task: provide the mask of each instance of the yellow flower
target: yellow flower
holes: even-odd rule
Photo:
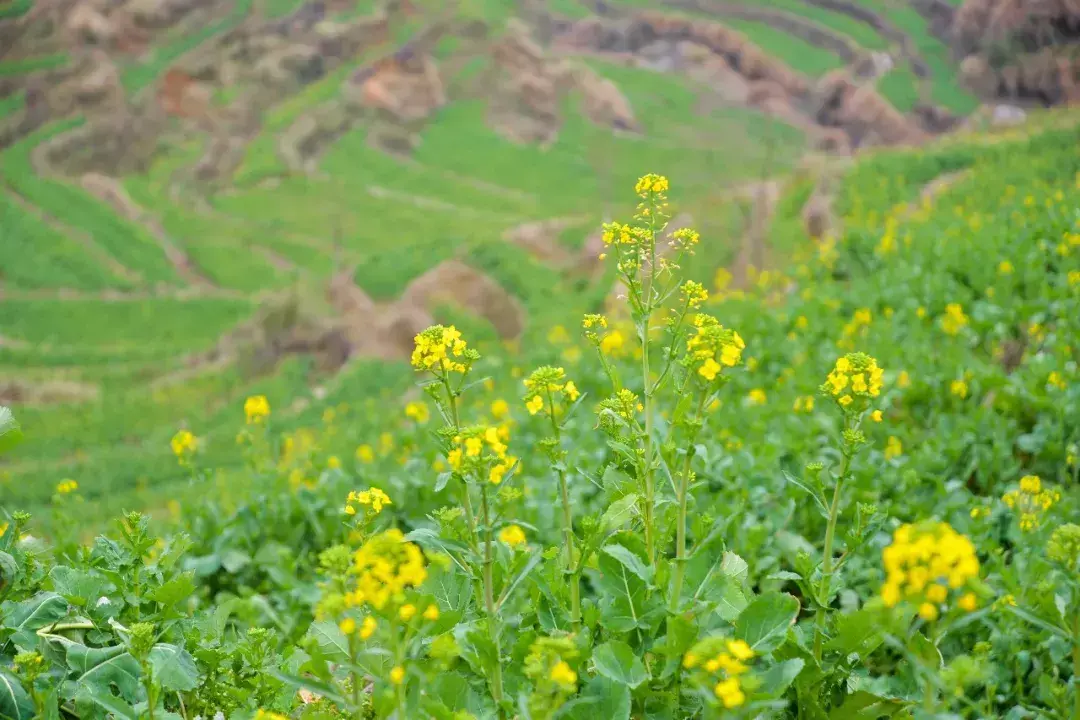
[[[369,615],[364,618],[359,631],[359,636],[365,640],[369,639],[374,633],[377,628],[377,622],[373,616]]]
[[[691,651],[685,653],[682,664],[685,669],[692,669],[700,663],[700,655]]]
[[[959,600],[957,604],[959,608],[967,612],[973,612],[977,607],[977,599],[974,593],[969,593],[963,595]]]
[[[903,451],[901,441],[894,436],[890,436],[887,441],[886,447],[884,451],[884,456],[886,460],[893,459],[900,456]]]
[[[647,174],[639,179],[635,186],[635,193],[642,197],[646,197],[650,194],[661,195],[669,190],[669,184],[668,180],[665,176],[653,174]]]
[[[330,456],[327,461],[327,467],[330,469],[337,469],[341,467],[340,459],[336,456]]]
[[[705,379],[709,381],[714,380],[721,369],[721,365],[712,358],[710,357],[705,360],[705,361],[698,370],[698,373]]]
[[[608,324],[607,318],[603,315],[595,314],[586,314],[583,319],[582,325],[586,330],[594,327],[607,328]]]
[[[606,355],[619,356],[625,344],[625,338],[619,330],[615,329],[604,336],[600,343],[600,351]]]
[[[354,587],[353,592],[357,604],[370,605],[376,610],[381,610],[391,599],[401,597],[406,588],[420,586],[427,577],[423,553],[417,545],[406,541],[402,532],[397,529],[391,529],[370,537],[354,554],[350,574]],[[361,638],[366,628],[374,633],[375,619],[368,616],[371,622],[366,619],[361,629]]]
[[[174,454],[183,465],[188,458],[196,452],[198,445],[198,440],[189,430],[180,430],[174,436],[171,441],[171,447]]]
[[[543,398],[538,393],[526,402],[526,407],[530,415],[535,415],[543,409],[544,403]]]
[[[416,335],[414,339],[415,345],[411,359],[413,367],[419,370],[426,370],[441,376],[451,372],[464,373],[472,362],[478,357],[474,352],[469,350],[459,331],[453,326],[445,327],[441,325],[435,325]]]
[[[389,673],[389,680],[395,685],[401,685],[405,678],[405,669],[401,666],[394,666]]]
[[[936,606],[928,602],[920,605],[918,609],[918,613],[921,618],[929,622],[936,620],[938,618],[939,612],[937,606]]]
[[[730,640],[726,644],[728,652],[738,660],[748,660],[755,657],[755,653],[748,643],[740,639]]]
[[[440,612],[438,608],[435,604],[431,604],[424,610],[423,616],[426,620],[433,621],[437,620],[440,616]]]
[[[901,388],[906,388],[910,386],[911,382],[910,377],[907,371],[901,371],[898,376],[897,381],[897,385]]]
[[[765,404],[767,398],[763,389],[758,388],[750,391],[748,398],[751,405],[760,405]]]
[[[430,414],[427,405],[422,402],[414,401],[407,404],[405,408],[405,412],[406,416],[412,419],[419,424],[424,424],[428,421]]]
[[[926,598],[929,602],[941,604],[947,597],[947,588],[943,585],[934,583],[926,591]]]
[[[406,604],[401,606],[398,613],[399,618],[404,622],[409,622],[415,615],[417,611],[416,605]]]
[[[527,538],[522,528],[514,523],[503,528],[498,535],[498,539],[509,546],[514,548],[525,543]]]
[[[968,318],[963,311],[962,306],[957,303],[951,303],[946,306],[946,313],[941,319],[941,324],[943,331],[950,335],[957,335],[968,323]]]
[[[370,463],[374,461],[375,457],[374,451],[371,445],[365,444],[361,444],[357,449],[355,454],[358,461],[365,463]]]
[[[714,693],[724,706],[729,709],[740,706],[745,703],[746,697],[737,678],[732,677],[719,682],[714,688]]]
[[[262,395],[248,397],[244,404],[244,408],[247,424],[256,424],[261,423],[264,419],[270,415],[271,411],[269,403],[266,397]]]
[[[950,390],[951,394],[962,399],[966,398],[968,391],[967,383],[963,380],[953,380],[950,385]]]
[[[1041,479],[1034,475],[1023,476],[1020,482],[1020,490],[1007,492],[1002,499],[1006,506],[1016,511],[1019,516],[1019,526],[1021,531],[1028,532],[1036,530],[1041,524],[1042,515],[1060,500],[1061,494],[1058,489],[1043,486]]]
[[[497,420],[501,419],[509,413],[510,409],[508,403],[502,399],[496,399],[491,405],[491,412],[493,417]]]
[[[343,634],[350,635],[356,632],[357,626],[355,620],[351,617],[347,617],[339,623],[339,628]]]
[[[58,494],[64,495],[76,492],[78,488],[78,484],[75,480],[67,479],[57,485],[56,490]]]
[[[998,272],[1003,275],[1007,275],[1013,273],[1014,268],[1011,262],[1007,260],[1002,260],[998,266]]]
[[[557,684],[571,689],[577,683],[577,675],[567,662],[561,660],[554,665],[550,673],[550,679]]]
[[[871,413],[871,418],[873,422],[878,423],[882,422],[883,417],[881,410],[876,410]]]
[[[845,395],[840,397],[838,401],[841,406],[846,407],[850,405],[853,401],[853,398],[849,395]]]
[[[565,386],[563,392],[571,402],[576,401],[580,395],[580,391],[576,387],[573,381],[568,381]]]

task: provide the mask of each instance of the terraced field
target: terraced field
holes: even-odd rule
[[[387,16],[376,2],[336,4],[318,24],[304,25],[310,5],[296,0],[236,0],[179,20],[101,66],[68,53],[0,55],[0,78],[19,78],[0,99],[0,398],[15,406],[32,439],[0,467],[5,499],[32,508],[47,502],[57,481],[75,477],[86,500],[112,509],[182,494],[188,479],[172,460],[167,442],[180,424],[198,425],[222,465],[237,460],[232,441],[237,398],[259,391],[284,410],[274,421],[296,423],[352,396],[401,393],[406,373],[384,352],[360,352],[340,370],[326,371],[309,352],[270,351],[260,329],[284,304],[316,324],[343,314],[328,288],[332,277],[355,285],[379,315],[441,267],[458,260],[503,293],[525,318],[512,338],[496,327],[498,307],[447,304],[435,296],[423,310],[504,345],[543,338],[565,318],[603,302],[611,276],[590,271],[599,223],[626,210],[624,191],[645,168],[681,179],[679,211],[709,238],[690,273],[711,284],[718,268],[744,263],[738,256],[757,209],[749,184],[770,177],[786,182],[821,130],[796,102],[788,114],[733,101],[703,74],[547,39],[516,40],[519,25],[538,19],[499,0],[463,2],[449,19],[440,3],[413,2]],[[546,7],[556,22],[618,19],[639,10],[725,25],[809,85],[871,52],[892,54],[896,67],[871,82],[901,114],[926,101],[963,114],[977,103],[958,83],[949,53],[918,13],[904,3],[859,0],[879,22],[812,0],[590,2],[553,0]],[[76,78],[85,63],[115,80],[127,113],[159,132],[152,150],[119,169],[103,168],[95,152],[108,112],[49,99],[50,116],[35,123],[21,84],[34,77]],[[288,79],[269,98],[259,95],[268,75],[208,76],[200,57],[231,53],[243,39],[326,33],[371,22],[373,40],[296,81]],[[439,68],[442,98],[406,120],[387,121],[386,108],[358,112],[374,91],[358,75],[382,71],[403,47],[420,47]],[[166,109],[173,76],[213,88],[207,105],[178,94],[202,113]],[[0,4],[0,22],[32,17],[30,2]],[[388,131],[408,127],[408,149],[387,147]],[[814,183],[801,174],[794,181],[804,200]],[[304,134],[306,127],[343,120],[329,130]],[[543,108],[529,106],[550,91]]]

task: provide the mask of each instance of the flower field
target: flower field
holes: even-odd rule
[[[264,390],[225,372],[101,417],[41,429],[56,448],[91,426],[131,464],[141,457],[120,439],[173,417],[202,417],[206,424],[175,422],[154,440],[182,480],[156,490],[154,506],[124,512],[95,540],[81,532],[91,508],[76,477],[52,484],[31,517],[5,494],[0,558],[0,716],[6,718],[346,718],[543,720],[589,718],[1080,718],[1080,382],[1080,127],[1070,114],[1046,114],[1021,130],[955,137],[920,149],[863,154],[839,177],[836,208],[843,230],[812,242],[798,230],[805,182],[785,181],[770,235],[770,262],[737,278],[716,266],[724,239],[670,223],[696,189],[682,186],[676,162],[668,176],[647,174],[618,188],[620,214],[602,226],[601,262],[618,291],[605,295],[485,249],[490,267],[533,311],[533,326],[520,343],[499,342],[470,317],[448,318],[415,336],[409,367],[362,363],[304,408],[280,407],[274,389],[303,384],[303,373],[286,364]],[[151,362],[160,343],[203,343],[246,311],[249,298],[184,299],[152,317],[120,304],[109,335],[134,362]],[[94,332],[93,318],[6,298],[0,312],[25,335],[63,330],[64,343]],[[35,446],[40,421],[31,409],[0,412],[0,454]],[[236,193],[224,200],[242,218],[247,200]],[[94,286],[106,276],[88,273],[72,280]]]

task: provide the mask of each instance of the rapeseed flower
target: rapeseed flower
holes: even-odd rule
[[[1019,524],[1021,531],[1032,532],[1040,527],[1042,516],[1062,497],[1058,489],[1044,487],[1039,476],[1033,475],[1028,475],[1021,478],[1019,485],[1019,490],[1008,491],[1001,499],[1009,509],[1014,510],[1019,514]]]
[[[951,303],[946,306],[946,311],[940,320],[942,330],[949,335],[957,335],[969,322],[968,318],[963,311],[962,306],[957,303]]]
[[[905,600],[917,604],[919,615],[928,622],[936,619],[951,593],[962,589],[978,576],[980,568],[974,546],[967,537],[958,533],[948,523],[928,521],[916,525],[906,524],[894,531],[892,543],[883,550],[882,557],[887,579],[881,589],[881,597],[886,606],[893,607]],[[972,604],[971,600],[960,598],[963,602],[958,605],[963,609]]]
[[[724,367],[734,367],[741,362],[745,343],[736,331],[724,328],[714,317],[701,313],[693,318],[694,333],[686,341],[686,357],[684,364],[698,376],[710,383],[720,375]]]
[[[428,421],[430,414],[426,404],[418,401],[414,401],[406,404],[405,409],[405,415],[419,424],[424,424]]]
[[[853,410],[862,412],[868,405],[870,400],[879,396],[882,388],[883,380],[883,371],[878,365],[875,359],[864,353],[858,352],[847,354],[837,359],[834,367],[827,377],[825,383],[820,387],[822,393],[832,397],[845,409],[854,405]]]
[[[78,490],[78,484],[75,480],[67,479],[58,484],[56,488],[56,492],[61,495],[65,495],[73,493]]]
[[[352,491],[348,494],[346,504],[344,511],[350,515],[356,514],[357,509],[353,504],[369,507],[372,515],[378,515],[382,510],[384,506],[393,504],[390,498],[385,492],[378,488],[373,487],[368,490],[358,492]]]
[[[264,421],[271,413],[271,409],[267,398],[263,395],[248,397],[244,405],[244,410],[247,424],[258,424]]]
[[[461,337],[461,333],[453,326],[434,325],[428,328],[414,337],[415,346],[411,358],[412,366],[419,370],[426,370],[441,375],[452,372],[464,373],[479,356],[467,347],[466,341]]]
[[[512,524],[503,528],[498,535],[499,540],[512,548],[515,548],[525,543],[527,540],[524,530],[518,525]]]
[[[187,430],[179,430],[173,437],[171,441],[171,448],[181,466],[187,466],[191,458],[196,452],[198,448],[198,440],[194,434]]]
[[[353,588],[345,595],[347,606],[369,605],[377,610],[382,610],[389,602],[398,602],[406,588],[420,586],[428,576],[422,552],[418,546],[405,540],[400,530],[392,529],[373,536],[353,554],[350,574],[354,580]],[[361,627],[361,638],[371,619],[370,632],[374,632],[374,620],[369,616]]]

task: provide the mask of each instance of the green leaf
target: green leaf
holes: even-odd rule
[[[837,651],[846,656],[854,652],[865,658],[883,643],[887,630],[887,626],[879,610],[866,608],[841,616],[836,619],[837,633],[826,645],[826,650]]]
[[[637,687],[648,679],[648,675],[643,663],[633,652],[629,645],[621,641],[613,640],[597,647],[593,653],[593,661],[599,674],[615,682],[632,689]]]
[[[4,453],[12,449],[22,441],[23,437],[20,425],[15,419],[10,409],[4,406],[0,406],[0,454]]]
[[[503,589],[497,604],[500,608],[505,601],[543,559],[542,553],[538,551],[532,554],[522,568]]]
[[[829,713],[828,720],[886,720],[897,716],[901,713],[906,711],[908,704],[898,699],[882,697],[866,691],[856,691],[847,697],[841,706],[835,708]]]
[[[141,671],[137,662],[127,651],[125,647],[120,645],[101,648],[89,648],[83,645],[73,644],[67,649],[67,661],[69,666],[77,675],[75,682],[79,685],[85,686],[90,692],[100,694],[111,694],[110,686],[115,685],[125,699],[133,702],[138,694]]]
[[[340,707],[348,707],[350,703],[331,685],[309,678],[300,677],[295,675],[274,671],[272,675],[279,680],[293,687],[310,691],[336,704]]]
[[[629,720],[631,708],[631,693],[628,687],[601,676],[598,676],[590,680],[579,696],[566,703],[561,710],[559,717],[565,717],[571,720],[596,720],[601,717],[605,720]]]
[[[635,513],[638,500],[638,495],[635,493],[631,493],[614,502],[606,509],[601,517],[601,524],[605,532],[615,530],[621,527],[632,518]]]
[[[148,658],[153,673],[152,677],[165,689],[179,691],[186,691],[194,689],[198,684],[199,675],[194,659],[184,649],[172,644],[158,643],[151,650]]]
[[[654,574],[653,568],[649,567],[639,556],[620,544],[611,544],[604,547],[603,551],[615,559],[626,568],[647,584],[651,585]]]
[[[170,579],[157,588],[150,594],[150,598],[160,603],[167,608],[171,608],[192,595],[196,588],[193,580],[194,572],[186,572]]]
[[[764,594],[754,599],[740,614],[735,622],[736,636],[745,641],[757,652],[766,653],[776,649],[783,641],[789,628],[793,623],[800,609],[799,601],[794,597],[785,593],[774,592]]]
[[[778,697],[785,692],[802,670],[805,664],[802,659],[794,658],[774,665],[761,675],[761,684],[759,691],[771,697]]]
[[[336,623],[329,621],[320,621],[312,624],[308,632],[308,636],[313,639],[316,645],[326,659],[335,662],[339,662],[349,658],[348,641]]]
[[[109,583],[106,578],[87,571],[78,570],[64,566],[58,566],[53,568],[49,575],[55,591],[66,598],[71,604],[83,606],[101,596]]]
[[[57,593],[45,591],[17,604],[6,606],[3,624],[12,630],[11,640],[20,648],[28,651],[36,649],[37,644],[36,631],[65,617],[68,611],[68,602]]]
[[[4,720],[28,720],[35,715],[35,707],[33,701],[18,679],[3,669],[0,669],[0,717]]]
[[[85,687],[80,690],[79,699],[97,705],[102,708],[108,713],[123,720],[138,720],[138,712],[127,702],[113,695],[108,689],[92,689]]]

